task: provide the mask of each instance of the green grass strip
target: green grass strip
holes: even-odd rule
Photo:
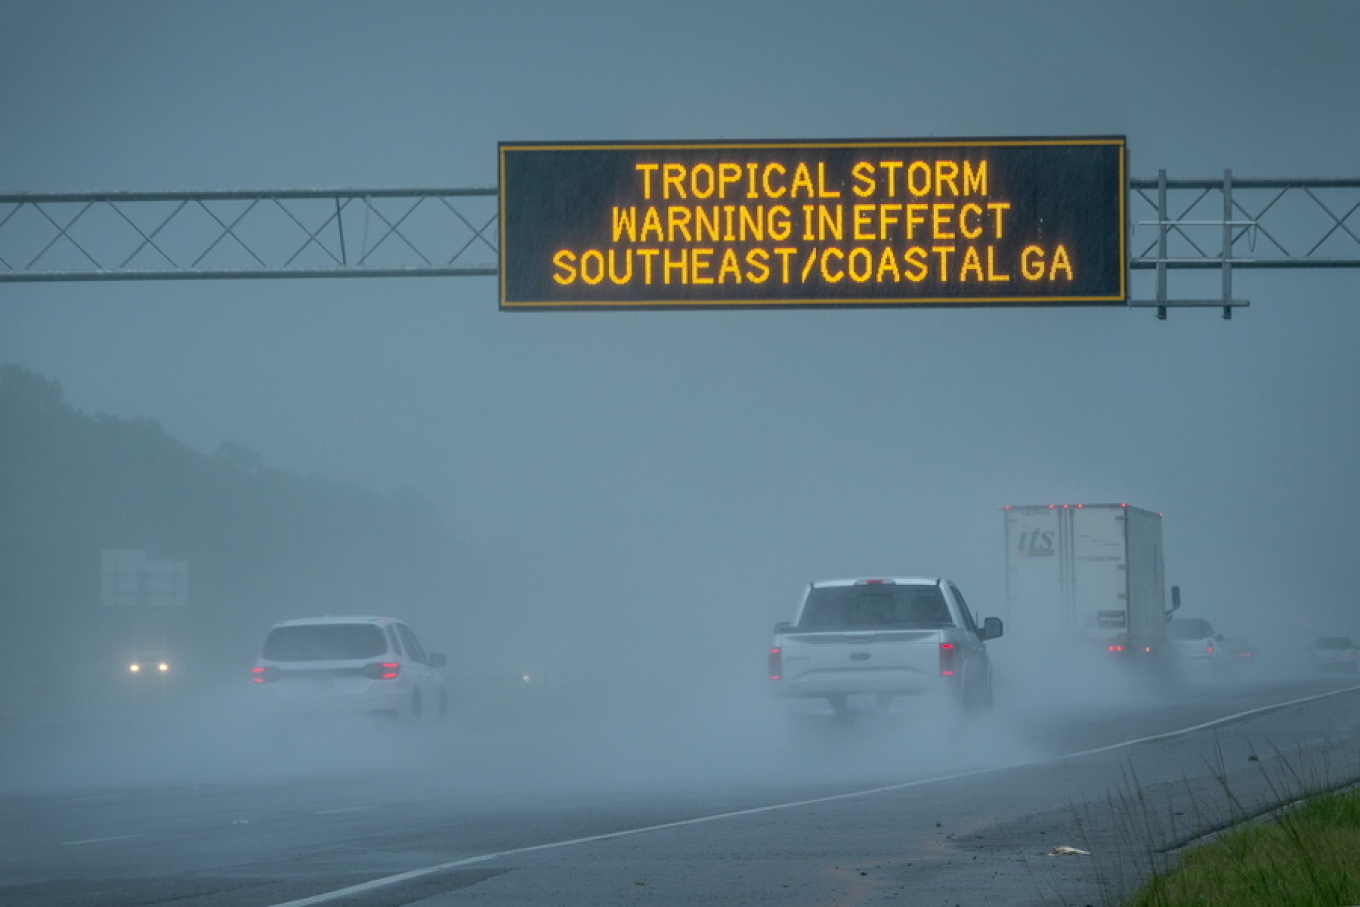
[[[1275,822],[1247,824],[1186,852],[1175,871],[1149,880],[1129,903],[1133,907],[1163,907],[1188,904],[1230,907],[1269,905],[1273,907],[1334,907],[1360,904],[1360,793],[1326,793],[1309,796],[1302,805],[1281,815]]]

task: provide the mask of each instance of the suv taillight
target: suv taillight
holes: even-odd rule
[[[279,675],[279,670],[273,667],[259,666],[251,668],[251,679],[253,683],[262,684],[277,680]]]
[[[400,671],[400,664],[393,662],[374,662],[366,665],[363,670],[365,676],[377,680],[392,680],[398,678]]]
[[[943,676],[952,676],[955,674],[957,649],[954,643],[941,643],[939,647],[940,667],[940,674]]]
[[[782,651],[780,647],[771,647],[768,654],[769,678],[772,682],[782,680]]]

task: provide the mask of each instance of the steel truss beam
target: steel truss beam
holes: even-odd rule
[[[46,193],[0,194],[0,282],[224,278],[444,276],[495,276],[498,256],[498,189],[488,187],[448,189]],[[1360,268],[1360,179],[1235,179],[1228,170],[1218,179],[1169,179],[1162,170],[1156,178],[1129,180],[1130,269],[1153,272],[1156,287],[1151,299],[1129,301],[1130,306],[1155,307],[1163,319],[1169,307],[1221,306],[1224,317],[1248,302],[1233,297],[1233,272],[1244,269]],[[1171,271],[1218,271],[1218,294],[1202,298],[1174,298],[1168,290]]]
[[[492,187],[448,189],[239,191],[140,193],[134,192],[0,195],[0,281],[38,281],[357,276],[472,276],[497,274],[497,189]]]
[[[1221,179],[1168,179],[1163,169],[1157,178],[1130,180],[1130,269],[1155,271],[1155,292],[1153,300],[1130,300],[1130,306],[1155,306],[1161,319],[1171,306],[1221,306],[1224,318],[1231,318],[1232,308],[1249,304],[1233,297],[1233,272],[1240,269],[1360,268],[1360,179],[1236,179],[1226,170]],[[1219,296],[1196,299],[1174,299],[1168,292],[1168,275],[1171,270],[1219,272]]]

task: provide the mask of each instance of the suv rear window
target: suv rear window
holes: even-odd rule
[[[866,585],[817,587],[810,588],[799,623],[799,629],[819,630],[931,629],[954,626],[947,605],[938,587],[914,586]]]
[[[387,643],[381,628],[373,624],[319,624],[276,627],[268,634],[263,647],[263,658],[274,661],[311,661],[357,659],[377,657],[387,652]]]
[[[1170,621],[1167,625],[1167,633],[1170,638],[1185,640],[1211,637],[1213,634],[1212,627],[1207,621],[1202,619],[1187,618],[1183,619]]]

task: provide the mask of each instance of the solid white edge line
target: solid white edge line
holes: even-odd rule
[[[602,841],[647,833],[828,802],[855,798],[945,781],[954,780],[1000,770],[994,767],[839,794],[763,806],[590,836],[535,845],[475,856],[421,868],[301,899],[279,903],[272,907],[305,907],[359,894],[413,879],[500,858]]]
[[[62,842],[60,846],[79,846],[130,839],[144,836],[140,833],[132,834],[120,835],[74,841]]]
[[[1162,740],[1234,722],[1249,717],[1343,694],[1360,690],[1360,686],[1352,686],[1281,703],[1264,706],[1209,721],[1191,727],[1113,744],[1042,760],[1040,762],[1053,761],[1096,754],[1135,745]]]
[[[312,896],[276,904],[271,907],[306,907],[360,894],[421,877],[506,857],[568,847],[740,817],[874,795],[1018,768],[1027,765],[1037,765],[1097,754],[1192,733],[1252,716],[1359,690],[1360,685],[1245,711],[1187,728],[1034,761],[981,769],[821,797],[763,806],[590,836],[535,845],[475,856],[412,870]]]

